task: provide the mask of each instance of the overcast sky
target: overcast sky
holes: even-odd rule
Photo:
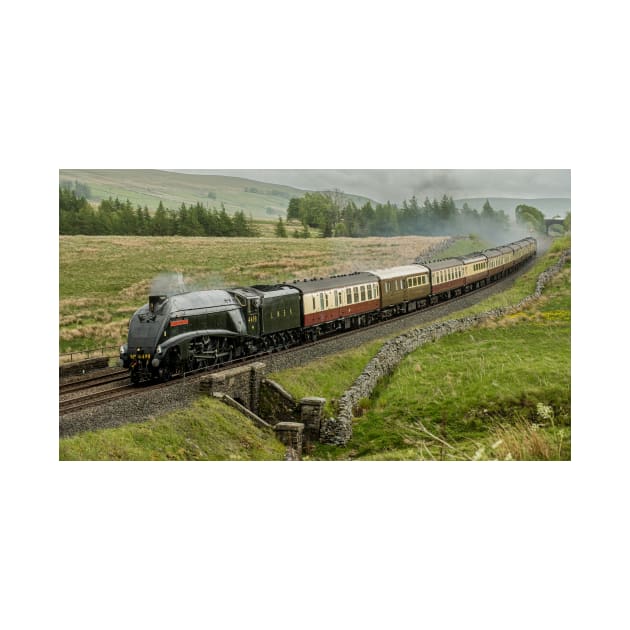
[[[364,195],[377,201],[400,203],[414,195],[419,198],[441,196],[446,193],[454,198],[487,197],[513,197],[522,198],[563,197],[570,198],[570,170],[535,170],[531,169],[507,170],[486,170],[468,169],[464,170],[185,170],[179,172],[189,172],[238,176],[265,182],[283,184],[309,190],[324,190],[339,189],[343,192]]]

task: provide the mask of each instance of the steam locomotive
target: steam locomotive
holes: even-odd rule
[[[536,254],[538,244],[534,238],[529,237],[506,245],[463,256],[395,267],[274,285],[259,285],[221,290],[208,290],[171,294],[158,292],[149,296],[149,302],[136,311],[130,321],[127,344],[120,347],[120,365],[129,369],[132,382],[169,379],[174,375],[227,362],[235,358],[253,355],[298,345],[328,335],[360,327],[437,303],[481,287],[510,273]]]

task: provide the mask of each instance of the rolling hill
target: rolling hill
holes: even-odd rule
[[[274,220],[279,216],[285,217],[289,198],[303,196],[307,191],[279,184],[270,184],[236,177],[201,174],[189,174],[158,170],[145,170],[59,169],[59,183],[76,182],[89,186],[90,194],[88,200],[96,206],[103,198],[114,197],[124,200],[128,199],[135,205],[147,206],[153,212],[161,200],[166,208],[177,209],[183,202],[188,204],[200,202],[218,208],[222,202],[230,215],[240,209],[258,219]],[[359,205],[363,205],[369,198],[346,194],[345,198],[352,199]]]

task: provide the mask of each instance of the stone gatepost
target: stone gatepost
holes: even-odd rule
[[[318,397],[306,397],[300,400],[300,419],[304,426],[305,441],[309,442],[314,441],[319,441],[324,407],[326,399]]]
[[[281,441],[288,449],[292,449],[297,455],[299,460],[301,459],[303,442],[304,424],[293,422],[279,422],[274,427],[277,439]]]
[[[250,409],[256,413],[258,413],[259,407],[261,382],[265,374],[266,368],[266,364],[262,362],[256,362],[249,367],[251,367],[250,376]]]
[[[203,377],[200,381],[199,388],[200,392],[209,395],[220,393],[226,394],[236,400],[255,413],[258,413],[259,406],[261,381],[265,371],[265,364],[260,361],[249,366],[236,367],[213,373]]]

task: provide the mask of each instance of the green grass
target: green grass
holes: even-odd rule
[[[285,448],[275,437],[272,431],[258,428],[248,419],[236,411],[211,398],[204,397],[197,400],[190,408],[167,414],[156,419],[137,424],[130,424],[116,428],[84,433],[59,440],[59,460],[283,460]]]
[[[371,398],[360,403],[352,440],[344,448],[317,445],[307,457],[311,459],[424,460],[511,459],[538,460],[570,459],[570,268],[569,264],[537,302],[520,313],[475,329],[443,338],[407,356],[392,375],[381,382]],[[150,460],[155,459],[254,460],[283,459],[285,449],[269,432],[258,429],[249,420],[214,399],[201,398],[189,408],[142,423],[88,433],[60,440],[59,453],[60,460]],[[316,395],[326,397],[330,403],[348,388],[382,344],[383,339],[299,368],[270,375],[297,398]],[[518,279],[511,294],[515,301],[532,292],[538,272]],[[568,238],[552,247],[547,259],[536,264],[541,270],[549,266],[560,250],[571,245]],[[486,310],[496,297],[473,309]]]
[[[411,237],[352,239],[211,238],[107,236],[60,236],[59,241],[59,326],[59,352],[121,344],[126,338],[128,320],[135,310],[147,301],[152,279],[162,273],[183,272],[186,283],[195,288],[211,288],[288,281],[298,278],[331,275],[380,266],[388,266],[411,261],[430,244],[437,243],[439,239],[424,237]]]
[[[380,383],[370,400],[362,400],[352,439],[345,449],[318,445],[310,456],[316,459],[570,459],[570,264],[545,291],[541,299],[522,312],[473,330],[448,336],[409,355],[392,375]],[[321,360],[314,365],[270,375],[296,396],[317,395],[332,399],[339,398],[378,350],[382,342],[375,342],[334,357]],[[556,259],[560,251],[571,245],[568,238],[556,243],[544,259],[537,262],[534,269],[518,279],[507,295],[495,296],[462,313],[484,311],[500,304],[515,303],[533,291],[538,274]]]

